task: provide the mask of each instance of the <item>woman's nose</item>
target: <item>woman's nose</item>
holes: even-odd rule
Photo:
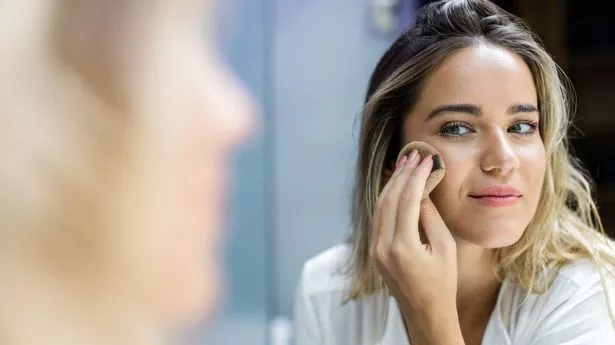
[[[213,110],[213,115],[218,123],[218,127],[219,131],[216,136],[226,144],[233,146],[240,143],[248,138],[256,129],[257,122],[256,118],[257,110],[256,102],[246,88],[232,72],[223,67],[219,70],[215,87],[218,90],[212,90],[215,97],[210,101],[214,103]]]
[[[507,175],[519,168],[519,159],[514,147],[507,134],[504,130],[498,130],[489,135],[487,140],[483,143],[484,147],[484,154],[481,163],[481,168],[484,172],[497,175]]]

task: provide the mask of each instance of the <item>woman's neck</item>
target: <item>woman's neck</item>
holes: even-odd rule
[[[9,268],[2,264],[3,281],[0,291],[0,327],[0,343],[17,345],[41,343],[56,344],[130,344],[159,345],[159,334],[154,333],[155,327],[145,327],[144,318],[133,317],[137,315],[128,311],[128,303],[122,303],[123,298],[116,294],[107,296],[85,296],[69,281],[53,279],[28,265],[21,265]]]
[[[487,322],[495,305],[499,289],[501,283],[495,275],[493,268],[493,250],[480,247],[466,242],[458,241],[457,251],[458,269],[457,309],[461,326],[478,324]]]

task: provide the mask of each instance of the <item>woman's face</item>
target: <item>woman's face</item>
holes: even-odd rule
[[[230,175],[231,151],[250,131],[253,121],[253,104],[246,92],[220,60],[213,40],[206,27],[211,17],[202,17],[211,12],[210,5],[201,1],[165,1],[163,6],[143,26],[134,45],[126,48],[135,55],[127,54],[128,78],[126,82],[130,105],[135,114],[131,161],[134,165],[125,209],[130,210],[127,232],[136,234],[130,239],[136,246],[132,264],[138,266],[139,280],[146,302],[164,315],[189,322],[211,311],[220,289],[221,276],[219,259],[228,183]]]
[[[492,248],[509,246],[517,241],[535,214],[540,196],[545,170],[545,149],[538,129],[540,118],[538,110],[537,95],[531,72],[520,56],[501,48],[490,45],[479,44],[460,51],[449,57],[427,78],[417,103],[404,123],[404,139],[406,143],[418,140],[428,142],[440,151],[446,167],[445,177],[430,196],[456,239],[484,247]]]

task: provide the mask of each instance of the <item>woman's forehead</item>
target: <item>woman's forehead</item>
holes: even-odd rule
[[[438,100],[452,98],[461,98],[455,101],[461,101],[465,98],[484,95],[505,94],[514,98],[524,98],[519,100],[525,102],[535,102],[536,92],[532,73],[521,57],[504,49],[495,47],[478,47],[466,48],[447,58],[426,80],[425,87],[421,95],[428,98],[434,98]]]

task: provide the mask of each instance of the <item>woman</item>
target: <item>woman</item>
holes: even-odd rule
[[[251,100],[219,60],[211,32],[211,1],[165,1],[34,0],[2,2],[0,26],[1,110],[0,223],[0,344],[160,344],[212,313],[220,288],[219,255],[225,185],[231,149],[248,134],[251,124]]]
[[[570,121],[568,84],[554,62],[520,20],[485,0],[450,0],[429,4],[421,10],[413,27],[397,39],[381,59],[371,78],[362,119],[352,213],[353,232],[347,243],[320,254],[305,264],[297,296],[296,313],[298,344],[368,345],[419,344],[542,344],[615,344],[615,333],[607,297],[613,291],[615,255],[601,227],[587,177],[567,151],[566,131]],[[446,168],[444,178],[427,199],[420,199],[433,164],[433,156],[419,157],[416,152],[397,160],[397,155],[407,143],[423,140],[438,150]]]

